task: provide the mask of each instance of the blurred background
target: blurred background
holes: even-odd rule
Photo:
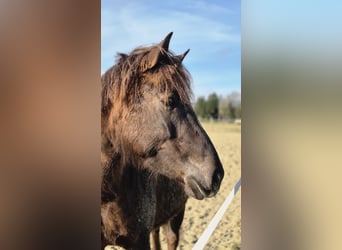
[[[341,221],[341,184],[339,180],[342,172],[341,156],[342,140],[340,131],[341,125],[341,45],[342,34],[340,29],[342,4],[336,1],[242,1],[242,98],[243,102],[242,151],[242,174],[243,178],[242,201],[242,249],[341,249],[342,245],[338,220]]]
[[[0,160],[0,249],[97,249],[100,245],[100,160],[100,3],[87,1],[34,1],[0,1],[0,10]]]

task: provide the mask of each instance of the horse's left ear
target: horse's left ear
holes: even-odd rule
[[[166,51],[168,51],[169,47],[170,40],[173,34],[173,32],[171,32],[160,42],[159,46],[165,50]]]
[[[179,60],[181,63],[190,50],[189,48],[188,50],[183,53],[183,54],[175,56],[179,59]]]
[[[149,52],[145,59],[142,63],[141,68],[142,72],[144,72],[152,68],[157,65],[157,64],[160,59],[163,52],[163,50],[168,51],[169,47],[170,40],[172,36],[173,32],[170,32],[160,43]]]

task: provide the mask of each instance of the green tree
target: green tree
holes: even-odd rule
[[[235,109],[235,117],[239,119],[241,119],[241,102]]]
[[[213,93],[209,95],[207,100],[206,107],[207,114],[208,114],[210,118],[217,119],[218,119],[219,103],[219,99],[216,93]]]
[[[230,101],[228,106],[229,110],[230,116],[231,119],[235,119],[236,118],[235,109],[235,108],[232,102]]]
[[[202,118],[206,118],[207,117],[206,110],[206,102],[205,98],[201,96],[201,97],[198,98],[195,104],[195,107],[194,107],[196,115]]]
[[[229,118],[233,120],[239,118],[241,118],[241,94],[238,92],[232,92],[227,96],[228,102]]]
[[[229,101],[228,97],[222,97],[222,95],[219,99],[219,118],[221,119],[225,119],[225,120],[230,118]]]
[[[241,118],[241,94],[238,92],[232,92],[228,97],[231,103],[231,108],[230,106],[231,114],[231,119],[234,119]]]

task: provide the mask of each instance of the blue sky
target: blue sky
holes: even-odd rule
[[[220,95],[226,95],[234,91],[240,92],[241,86],[241,56],[240,1],[212,1],[190,0],[158,1],[146,0],[142,1],[134,0],[120,1],[114,0],[102,0],[101,13],[101,74],[114,64],[116,52],[128,53],[136,47],[142,45],[149,45],[160,42],[170,31],[174,32],[170,45],[171,50],[180,55],[190,47],[190,52],[186,57],[183,62],[192,75],[195,98],[215,92]]]

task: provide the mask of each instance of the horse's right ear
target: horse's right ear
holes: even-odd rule
[[[148,53],[146,57],[141,63],[141,71],[144,72],[152,68],[157,65],[158,61],[159,61],[163,52],[163,50],[168,51],[169,47],[170,40],[172,36],[173,32],[170,32],[163,40]]]

